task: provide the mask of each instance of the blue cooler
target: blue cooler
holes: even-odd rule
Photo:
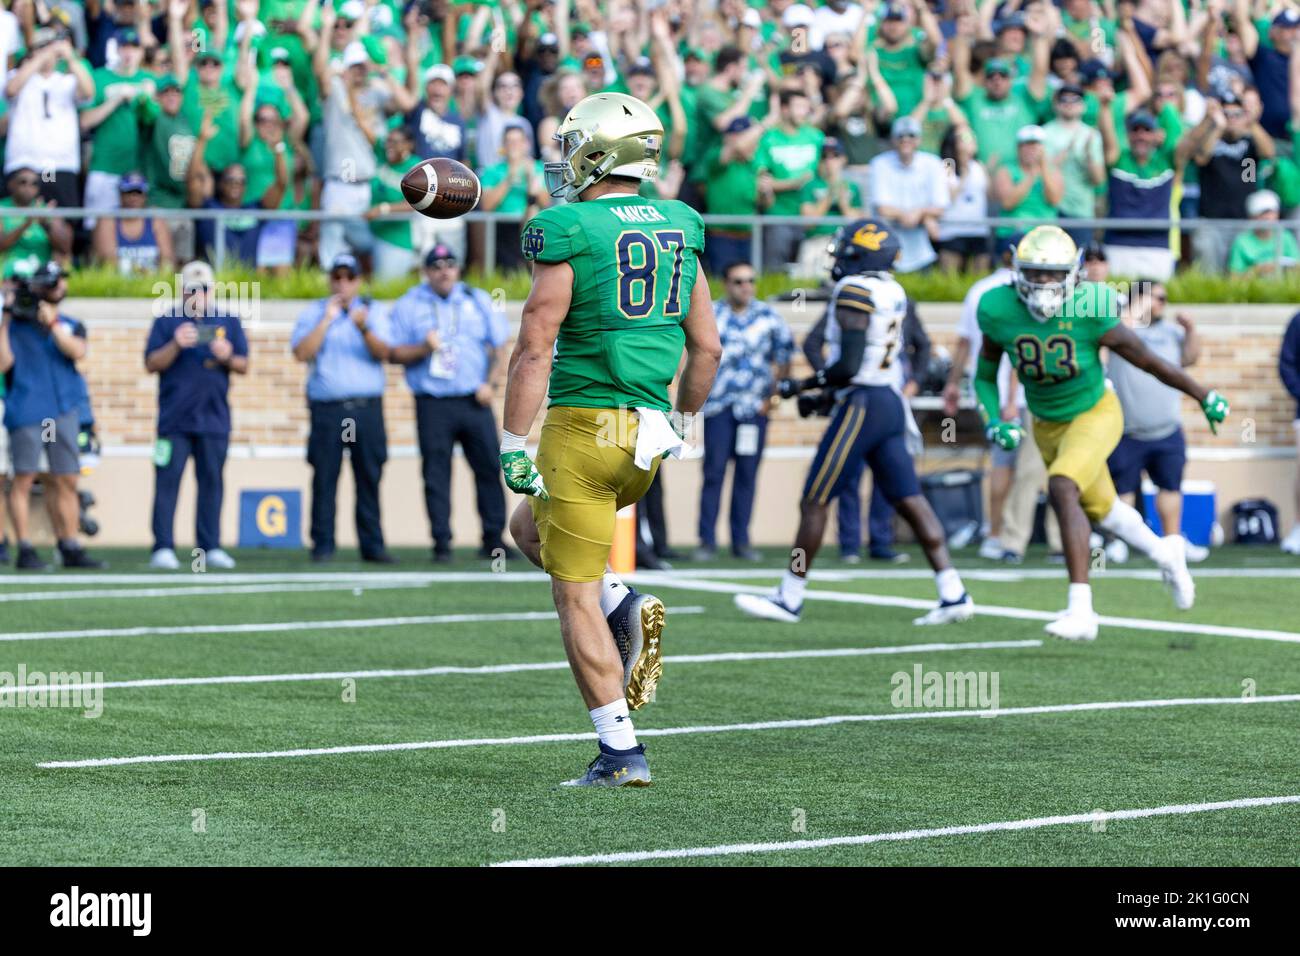
[[[1191,544],[1210,547],[1212,529],[1216,519],[1216,494],[1214,482],[1205,480],[1184,480],[1181,485],[1183,497],[1182,522],[1181,532]],[[1164,533],[1155,505],[1156,487],[1144,478],[1142,489],[1146,523],[1158,534]]]

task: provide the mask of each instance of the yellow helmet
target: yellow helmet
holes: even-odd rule
[[[612,174],[650,181],[658,177],[660,152],[664,134],[663,126],[655,112],[643,102],[629,95],[617,93],[599,93],[587,97],[574,106],[556,131],[555,138],[560,144],[562,161],[545,164],[547,188],[553,197],[574,201],[582,191]]]
[[[1035,319],[1045,321],[1059,314],[1073,291],[1081,265],[1081,254],[1072,238],[1058,226],[1044,225],[1034,228],[1023,237],[1013,252],[1013,265],[1017,294]]]

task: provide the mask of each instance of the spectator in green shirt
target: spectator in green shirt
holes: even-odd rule
[[[749,115],[751,106],[762,90],[767,79],[761,71],[754,71],[746,75],[744,54],[735,46],[725,46],[718,51],[715,60],[713,77],[697,87],[698,135],[698,148],[701,155],[707,156],[720,145],[723,132],[735,118]],[[690,171],[690,179],[699,182],[704,182],[704,168]]]
[[[402,178],[422,160],[413,154],[414,138],[408,127],[398,126],[388,131],[384,146],[385,162],[378,167],[371,185],[372,206],[365,215],[374,238],[373,257],[373,275],[375,279],[390,279],[407,275],[417,270],[418,260],[409,215],[397,220],[382,220],[377,217],[407,210],[400,186]]]
[[[158,80],[156,98],[147,104],[141,120],[142,150],[142,167],[145,177],[150,184],[150,204],[160,208],[183,208],[186,204],[186,175],[195,142],[195,132],[182,112],[182,94],[180,85],[173,75],[165,75]],[[172,228],[173,243],[177,260],[185,263],[194,257],[194,226],[192,220],[172,220],[169,224]]]
[[[7,182],[9,195],[0,201],[0,266],[7,268],[17,260],[32,260],[38,264],[54,259],[65,261],[72,248],[72,230],[67,220],[30,217],[22,214],[21,210],[45,205],[45,200],[39,196],[40,182],[37,170],[21,167],[9,173]]]
[[[1233,275],[1257,276],[1275,274],[1284,270],[1295,268],[1300,261],[1300,247],[1290,230],[1282,229],[1279,237],[1273,228],[1262,227],[1241,233],[1234,239],[1228,262],[1229,273]],[[1280,198],[1270,190],[1262,189],[1251,193],[1246,202],[1247,212],[1251,220],[1264,223],[1277,221],[1280,213]]]
[[[925,71],[942,39],[937,22],[925,4],[915,4],[911,8],[919,18],[915,28],[909,17],[909,7],[901,1],[883,8],[878,22],[865,15],[858,28],[857,48],[862,49],[869,44],[874,50],[878,67],[894,94],[899,115],[909,114],[922,98]],[[868,30],[874,28],[874,35],[867,40]]]
[[[1030,124],[1017,132],[1016,163],[999,166],[993,178],[993,191],[1000,207],[1000,215],[1005,218],[1031,218],[1037,220],[1049,220],[1058,218],[1057,208],[1063,195],[1064,185],[1060,169],[1050,160],[1044,147],[1045,134],[1042,127]],[[1000,241],[1026,232],[1038,223],[999,227],[994,234]]]
[[[800,211],[800,190],[814,178],[824,138],[822,131],[809,125],[811,106],[808,96],[801,90],[788,89],[781,91],[778,123],[764,133],[760,141],[756,158],[758,174],[758,200],[760,208],[768,215],[797,216]],[[768,271],[780,270],[793,261],[806,228],[796,223],[767,226],[764,236],[764,268]]]
[[[118,65],[116,69],[102,68],[94,71],[95,98],[79,117],[83,134],[94,132],[93,147],[85,186],[84,201],[88,209],[113,209],[118,207],[118,183],[122,175],[139,167],[140,135],[139,119],[143,105],[153,97],[155,89],[154,77],[141,72],[143,53],[138,32],[133,27],[116,31]],[[93,227],[94,219],[87,219],[87,227]]]
[[[866,214],[861,191],[856,183],[844,176],[848,158],[839,140],[827,137],[823,142],[820,160],[815,177],[804,186],[800,194],[800,214],[811,219],[822,219],[829,216],[855,218]],[[808,228],[799,253],[800,275],[822,277],[829,268],[828,237],[833,235],[839,227],[826,224]]]
[[[527,128],[520,124],[506,126],[503,136],[504,161],[486,167],[481,173],[482,193],[480,204],[483,210],[518,217],[514,221],[496,222],[497,245],[496,262],[498,267],[504,269],[520,268],[523,264],[520,249],[520,225],[534,210],[550,205],[550,196],[545,186],[544,163],[532,158],[531,137]]]
[[[757,174],[755,156],[765,126],[756,123],[746,114],[733,119],[723,132],[722,142],[704,157],[704,194],[709,212],[714,215],[757,215]],[[732,261],[750,261],[752,229],[738,224],[708,226],[705,250],[710,272],[719,273]]]

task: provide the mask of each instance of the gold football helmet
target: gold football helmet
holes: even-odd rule
[[[616,93],[598,93],[585,98],[572,109],[556,131],[555,138],[559,142],[562,160],[545,165],[546,184],[551,196],[574,202],[582,191],[610,175],[625,176],[645,180],[657,179],[664,132],[660,119],[649,106],[632,96]]]
[[[1072,238],[1058,226],[1045,225],[1036,227],[1025,235],[1013,252],[1016,292],[1035,320],[1044,321],[1059,315],[1076,284],[1081,264],[1081,254]]]

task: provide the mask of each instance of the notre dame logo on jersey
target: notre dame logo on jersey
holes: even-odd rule
[[[539,226],[529,226],[523,233],[521,239],[522,253],[528,259],[532,260],[543,251],[545,244],[545,237],[544,230]]]

